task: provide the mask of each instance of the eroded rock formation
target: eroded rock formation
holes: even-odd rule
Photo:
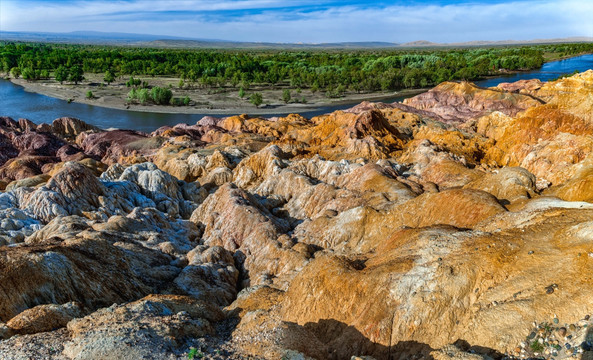
[[[593,348],[590,316],[593,308],[593,70],[553,82],[523,81],[486,90],[467,83],[445,83],[402,104],[363,103],[350,109],[308,119],[298,115],[269,119],[248,117],[204,118],[195,124],[161,128],[150,134],[124,130],[103,131],[71,117],[58,119],[51,125],[36,125],[24,119],[0,118],[0,177],[5,190],[0,195],[0,335],[0,357],[8,359],[177,359],[199,354],[212,358],[291,358],[346,359],[355,356],[380,359],[491,359],[535,356],[565,358],[578,354],[589,357]]]

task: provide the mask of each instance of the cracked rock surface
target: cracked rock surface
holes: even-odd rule
[[[0,316],[0,359],[186,359],[190,356],[214,359],[518,359],[522,358],[589,359],[593,357],[593,121],[593,70],[547,83],[522,81],[485,90],[468,83],[444,83],[401,104],[363,103],[352,108],[308,119],[295,114],[273,119],[232,116],[161,128],[150,134],[126,130],[104,131],[72,117],[38,125],[24,119],[0,118]]]

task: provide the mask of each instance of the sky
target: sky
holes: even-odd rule
[[[89,31],[118,32],[175,36],[191,38],[265,42],[306,43],[377,41],[402,43],[419,40],[438,42],[461,42],[479,40],[523,40],[557,38],[573,36],[593,36],[593,0],[534,0],[454,1],[438,0],[432,1],[286,0],[43,0],[0,0],[0,31],[58,32]]]

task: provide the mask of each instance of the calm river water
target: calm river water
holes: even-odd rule
[[[0,116],[9,116],[15,118],[27,118],[36,123],[51,123],[54,119],[65,116],[75,117],[102,128],[120,128],[140,130],[148,132],[165,125],[174,125],[180,123],[194,124],[204,116],[212,114],[177,114],[155,113],[120,110],[78,103],[68,103],[63,100],[25,91],[23,87],[14,84],[6,80],[0,80]],[[576,70],[583,71],[593,68],[593,54],[590,54],[545,64],[538,70],[483,80],[475,82],[477,85],[485,87],[495,86],[502,82],[511,82],[523,79],[538,79],[545,81],[555,78],[562,74],[571,73]],[[331,112],[336,110],[350,108],[353,104],[344,104],[334,106],[322,107],[315,111],[301,112],[303,116],[310,117]],[[405,97],[401,96],[383,100],[385,102],[402,101]],[[287,114],[264,115],[268,117]]]

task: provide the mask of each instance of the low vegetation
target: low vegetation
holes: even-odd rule
[[[150,102],[159,105],[166,105],[170,104],[173,98],[172,91],[169,89],[156,86],[151,89],[145,88],[138,89],[134,88],[129,92],[127,98],[128,102],[138,102],[143,105]],[[187,102],[187,106],[189,103],[189,98],[186,99],[182,100],[182,104],[183,103]],[[180,105],[179,103],[174,105]]]

